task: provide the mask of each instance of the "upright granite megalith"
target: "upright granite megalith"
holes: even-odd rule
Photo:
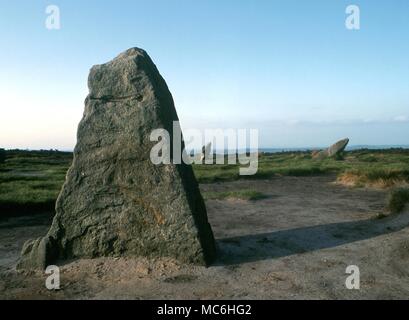
[[[124,52],[108,63],[95,66],[91,69],[88,82],[89,94],[85,102],[85,110],[78,128],[77,139],[73,161],[56,204],[56,214],[50,229],[45,237],[24,244],[19,269],[34,269],[43,268],[58,259],[77,258],[90,258],[104,256],[127,256],[172,257],[182,262],[198,264],[209,264],[215,257],[215,244],[213,234],[207,218],[206,208],[191,166],[183,164],[153,164],[150,159],[150,151],[155,142],[149,141],[152,130],[160,128],[167,129],[172,140],[173,124],[178,118],[170,91],[151,59],[144,50],[133,48]]]

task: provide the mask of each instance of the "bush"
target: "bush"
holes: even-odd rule
[[[388,204],[389,210],[393,213],[398,213],[404,210],[406,204],[409,203],[409,188],[400,188],[392,191],[389,197],[389,201]]]

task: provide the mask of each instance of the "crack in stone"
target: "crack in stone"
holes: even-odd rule
[[[94,97],[90,96],[89,99],[92,100],[96,100],[106,102],[118,102],[126,100],[131,100],[136,99],[137,101],[141,101],[143,100],[143,96],[139,94],[140,95],[131,95],[119,97],[110,96]]]

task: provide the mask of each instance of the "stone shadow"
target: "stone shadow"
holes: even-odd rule
[[[231,265],[276,258],[309,252],[322,249],[335,247],[362,240],[368,239],[400,230],[409,226],[409,214],[403,214],[396,216],[392,216],[382,219],[372,219],[312,226],[304,227],[293,229],[225,238],[216,240],[218,248],[218,260],[212,265]]]

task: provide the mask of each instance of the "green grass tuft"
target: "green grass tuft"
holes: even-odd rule
[[[0,164],[0,218],[13,215],[31,214],[37,212],[54,212],[55,201],[64,182],[66,172],[72,160],[72,153],[67,152],[49,151],[37,151],[7,150],[5,162]]]
[[[263,199],[268,198],[268,196],[260,192],[253,190],[238,190],[240,191],[236,191],[214,192],[210,192],[204,193],[204,198],[207,199],[215,199],[219,200],[228,199],[236,199],[250,201],[254,201]]]
[[[399,213],[403,211],[405,207],[409,202],[409,188],[401,188],[393,190],[392,191],[389,197],[388,206],[391,213]]]

